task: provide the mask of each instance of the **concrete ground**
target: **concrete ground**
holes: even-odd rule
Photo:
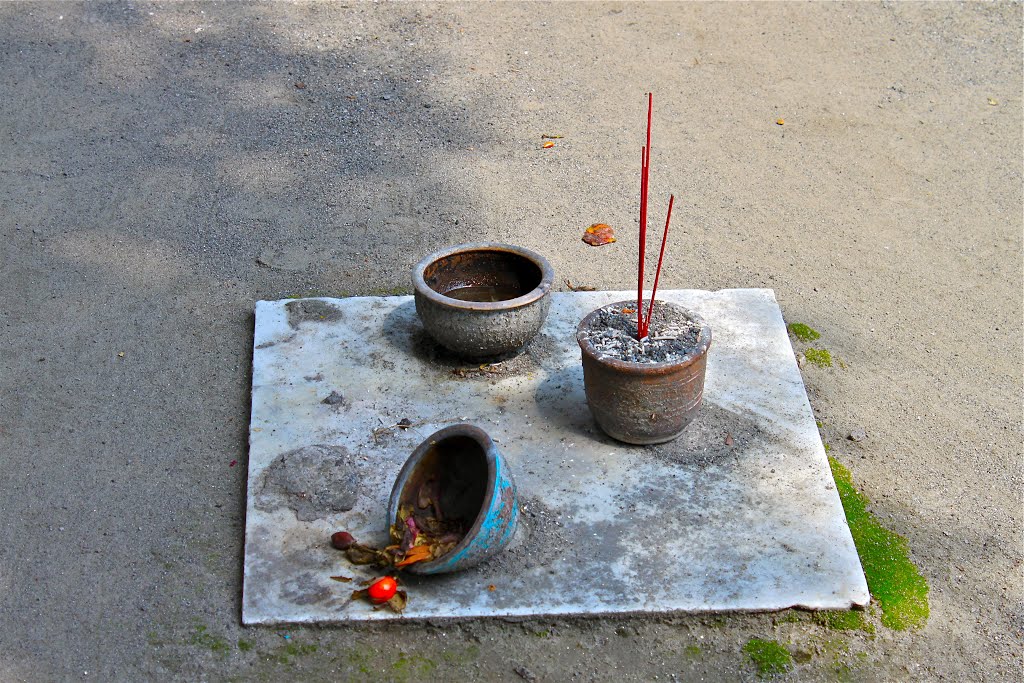
[[[91,680],[752,680],[758,668],[743,648],[752,637],[778,641],[793,655],[796,680],[1016,680],[1021,675],[1024,610],[1022,591],[1022,7],[1013,4],[360,4],[0,4],[0,554],[0,681]],[[882,524],[908,538],[912,558],[930,584],[931,617],[921,630],[835,631],[804,613],[418,624],[369,628],[241,628],[240,591],[253,302],[302,294],[379,294],[407,291],[412,264],[434,247],[481,239],[515,242],[545,253],[563,279],[604,289],[628,288],[635,279],[636,210],[644,92],[656,92],[651,208],[659,216],[670,191],[678,197],[663,286],[677,288],[772,287],[788,320],[809,324],[838,362],[832,368],[804,367],[805,380],[831,454],[850,469]],[[579,239],[594,221],[614,225],[620,242],[594,250]],[[541,150],[541,134],[565,136]],[[859,427],[868,435],[858,443],[845,437]]]

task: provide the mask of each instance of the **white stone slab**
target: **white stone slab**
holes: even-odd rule
[[[608,438],[594,425],[585,402],[575,325],[587,312],[608,302],[630,298],[629,292],[555,293],[548,321],[528,352],[487,372],[462,373],[469,366],[445,354],[422,332],[411,296],[257,302],[256,317],[243,602],[243,623],[328,622],[455,617],[626,614],[706,611],[846,608],[866,604],[870,596],[773,291],[750,289],[717,291],[669,290],[660,296],[698,311],[714,328],[701,415],[676,442],[656,447],[625,446]],[[492,434],[512,468],[525,514],[514,543],[503,555],[478,568],[452,575],[406,579],[410,605],[402,617],[348,599],[354,585],[330,580],[331,574],[367,578],[372,572],[351,565],[328,542],[332,531],[347,529],[362,541],[382,544],[386,539],[386,503],[395,475],[416,445],[442,426],[464,420]],[[269,465],[282,453],[317,444],[343,447],[361,488],[353,508],[304,522],[265,482]],[[316,516],[317,496],[312,493],[301,516]],[[404,419],[413,420],[413,428],[379,431]],[[336,391],[345,400],[332,406],[321,401]]]

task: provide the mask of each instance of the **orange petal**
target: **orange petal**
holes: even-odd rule
[[[549,140],[547,141],[546,141],[542,144],[542,148],[547,149],[555,146],[555,143]]]
[[[403,560],[395,564],[395,567],[400,567],[430,559],[431,557],[431,552],[429,547],[425,545],[413,546],[405,555]]]

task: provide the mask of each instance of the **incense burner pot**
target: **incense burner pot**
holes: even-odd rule
[[[519,515],[516,489],[506,461],[488,434],[476,426],[460,423],[439,430],[422,442],[414,451],[398,475],[388,502],[389,524],[398,521],[401,507],[415,508],[424,497],[425,489],[436,493],[427,505],[434,505],[446,519],[463,519],[468,530],[459,543],[445,554],[433,560],[409,565],[404,571],[417,574],[438,574],[466,569],[482,562],[504,549],[513,538]]]
[[[540,330],[550,307],[550,293],[555,273],[544,257],[523,247],[484,242],[459,245],[443,249],[428,255],[414,267],[412,275],[416,309],[425,329],[438,343],[461,356],[469,358],[484,358],[512,354],[521,350]]]
[[[675,305],[659,302],[661,306],[670,306],[691,322],[697,331],[691,348],[683,355],[667,362],[639,362],[617,358],[596,346],[593,332],[599,328],[603,310],[610,307],[636,306],[636,301],[622,301],[591,312],[577,326],[577,340],[581,349],[585,393],[590,410],[601,429],[614,439],[630,444],[647,445],[668,442],[678,437],[698,414],[702,401],[708,350],[712,339],[710,326],[696,313]]]

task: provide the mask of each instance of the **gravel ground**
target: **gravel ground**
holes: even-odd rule
[[[744,4],[351,4],[0,3],[0,347],[0,680],[675,680],[754,680],[758,670],[743,648],[752,637],[779,641],[794,655],[793,680],[1020,680],[1024,622],[1022,554],[1022,9],[1020,3]],[[919,631],[835,631],[804,613],[411,625],[349,628],[241,628],[239,618],[253,301],[298,294],[363,295],[407,292],[412,264],[439,246],[484,239],[517,243],[546,254],[562,280],[609,290],[632,287],[645,91],[656,92],[650,210],[656,217],[675,192],[672,238],[660,288],[772,287],[788,321],[810,324],[836,362],[829,368],[804,364],[805,382],[831,453],[850,469],[883,524],[908,538],[912,558],[931,585],[931,618]],[[595,249],[579,240],[586,225],[612,224],[620,241]],[[563,135],[543,150],[541,135]]]

